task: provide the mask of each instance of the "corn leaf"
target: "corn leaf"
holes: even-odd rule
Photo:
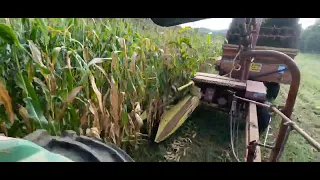
[[[0,84],[0,102],[3,103],[5,108],[8,115],[8,118],[13,125],[14,119],[14,115],[11,102],[11,97],[9,95],[8,91],[7,91],[5,86],[1,81]]]
[[[28,112],[29,116],[34,122],[34,123],[39,124],[41,128],[43,128],[49,123],[43,114],[42,110],[40,109],[41,108],[33,105],[37,103],[33,103],[35,102],[30,98],[28,97],[23,99],[26,104],[26,108]]]
[[[8,44],[13,45],[13,44],[17,46],[18,47],[23,48],[20,43],[17,36],[13,30],[12,28],[5,24],[2,24],[1,22],[0,27],[0,37],[8,43]]]

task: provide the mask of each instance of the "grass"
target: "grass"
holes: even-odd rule
[[[320,76],[318,68],[320,65],[320,55],[316,54],[305,54],[301,53],[295,58],[296,62],[299,67],[301,74],[301,80],[298,95],[292,116],[292,120],[298,123],[298,125],[302,128],[315,139],[319,142],[320,140],[320,126],[319,115],[316,108],[320,103]],[[319,153],[311,145],[306,142],[303,137],[298,134],[293,130],[290,134],[289,139],[284,151],[281,161],[288,162],[306,162],[319,161]],[[286,99],[289,86],[283,85],[280,90],[280,94],[276,100],[276,104],[284,104]],[[275,135],[277,133],[279,124],[281,120],[277,116],[276,120],[272,123],[272,127]]]

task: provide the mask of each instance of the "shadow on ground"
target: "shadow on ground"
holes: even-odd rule
[[[173,135],[163,142],[159,144],[154,143],[144,144],[140,146],[138,150],[135,150],[129,153],[135,161],[142,162],[162,162],[167,160],[164,157],[167,153],[171,146],[173,142],[191,132],[194,132],[195,136],[188,145],[184,153],[179,160],[181,162],[227,162],[234,161],[234,159],[229,148],[230,144],[229,134],[230,134],[229,126],[229,122],[226,114],[210,110],[209,110],[201,106],[200,105],[179,129]],[[242,146],[240,140],[244,139],[244,125],[240,123],[239,132],[239,148],[235,148],[240,150],[242,150],[239,154],[243,154],[244,144]]]

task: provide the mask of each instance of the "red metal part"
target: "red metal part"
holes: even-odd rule
[[[291,73],[291,74],[293,81],[291,82],[289,91],[284,109],[282,110],[284,115],[290,118],[293,111],[294,106],[296,99],[300,83],[300,71],[293,59],[291,58],[287,55],[283,53],[277,51],[269,50],[252,50],[250,51],[246,51],[241,53],[240,56],[245,57],[257,57],[261,56],[266,57],[273,57],[281,61],[282,61],[282,63],[286,65]],[[270,156],[270,161],[274,162],[278,161],[281,148],[282,144],[285,143],[285,135],[288,127],[283,124],[286,121],[282,120],[281,126],[279,132],[276,142],[275,146]]]
[[[266,98],[266,89],[265,85],[261,82],[255,81],[247,80],[247,83],[245,97],[252,100],[259,101],[264,101]]]
[[[262,75],[267,74],[271,72],[275,72],[279,70],[279,68],[284,68],[282,61],[277,59],[278,58],[261,56],[254,58],[253,62],[255,66],[260,66],[260,69],[258,71],[251,69],[249,72],[250,66],[250,62],[248,61],[250,58],[238,56],[239,57],[235,60],[235,64],[240,64],[242,68],[238,71],[233,71],[231,77],[246,80],[247,79],[265,82],[273,82],[287,84],[291,84],[291,73],[288,71],[284,71],[280,73],[273,73],[263,76],[259,76]],[[225,74],[230,72],[232,68],[232,62],[234,58],[238,52],[238,45],[232,45],[228,44],[223,46],[223,53],[222,60],[217,62],[218,68],[220,74]],[[264,47],[260,46],[255,46],[256,50],[274,50],[282,52],[293,58],[297,55],[299,51],[295,49],[281,48]]]
[[[252,103],[249,103],[248,113],[247,117],[246,126],[246,162],[261,162],[261,156],[260,147],[252,143],[254,142],[258,142],[259,140],[258,120],[257,115],[257,111],[256,104]]]

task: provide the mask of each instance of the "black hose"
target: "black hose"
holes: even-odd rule
[[[289,69],[287,68],[285,68],[280,70],[264,73],[265,74],[261,74],[251,77],[251,79],[253,79],[254,81],[254,79],[266,76],[273,74],[274,74],[286,71],[287,70]]]

